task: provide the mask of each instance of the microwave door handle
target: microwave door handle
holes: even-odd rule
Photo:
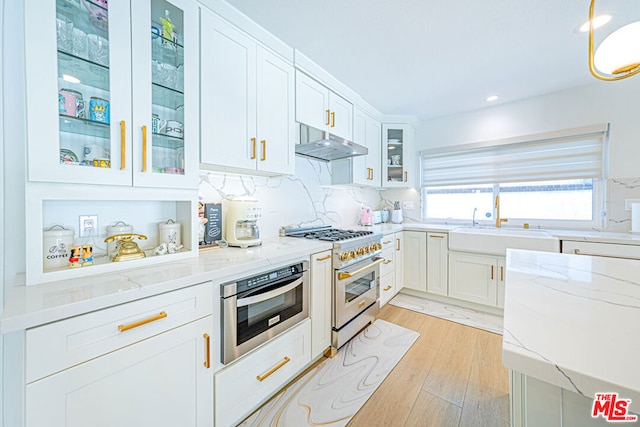
[[[264,293],[249,297],[242,298],[238,298],[236,304],[237,307],[241,307],[265,301],[290,291],[294,289],[298,286],[303,283],[303,278],[300,278],[286,286],[275,289]]]

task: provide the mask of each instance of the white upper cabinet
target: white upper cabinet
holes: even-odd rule
[[[331,133],[350,140],[353,138],[353,104],[315,80],[300,71],[296,71],[296,121]]]
[[[233,169],[273,174],[294,174],[295,123],[294,118],[294,71],[292,65],[261,46],[252,38],[213,12],[202,8],[201,20],[202,26],[202,45],[201,68],[202,118],[201,165],[215,169]]]
[[[157,0],[112,2],[107,6],[107,0],[72,2],[64,0],[33,0],[25,3],[28,152],[28,179],[32,181],[93,184],[132,185],[182,188],[197,188],[198,167],[197,152],[199,137],[198,106],[198,13],[196,4],[189,0]]]
[[[417,155],[415,151],[415,129],[412,125],[404,123],[395,124],[389,124],[385,123],[382,127],[382,162],[381,166],[383,171],[382,182],[382,187],[413,187],[417,181],[415,166]]]

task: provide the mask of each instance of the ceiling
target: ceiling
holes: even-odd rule
[[[359,94],[369,103],[385,114],[413,115],[422,120],[483,108],[595,82],[587,69],[587,34],[574,32],[575,28],[588,19],[589,0],[493,0],[489,1],[463,0],[453,1],[413,0],[226,0],[290,46],[296,48]],[[613,17],[610,23],[596,31],[596,43],[613,30],[627,23],[640,19],[640,0],[598,0],[595,13],[610,13]],[[493,94],[500,95],[499,100],[489,104],[484,99]]]

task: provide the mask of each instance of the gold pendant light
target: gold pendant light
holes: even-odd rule
[[[589,68],[592,75],[600,80],[609,81],[621,80],[640,73],[640,21],[629,24],[615,31],[606,38],[601,44],[596,53],[594,47],[594,29],[593,25],[594,15],[595,0],[591,0],[589,15]],[[609,74],[610,75],[604,75],[599,72],[597,68]],[[598,66],[596,69],[596,61]]]

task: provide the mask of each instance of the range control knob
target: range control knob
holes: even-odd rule
[[[376,243],[376,248],[377,250],[381,250],[382,248],[382,244],[380,243]]]
[[[364,249],[364,253],[367,254],[371,253],[370,252],[370,248],[367,246],[366,246],[362,249]]]
[[[375,243],[372,243],[369,247],[370,251],[373,252],[377,250],[377,247]]]
[[[363,247],[360,247],[356,249],[356,254],[357,256],[361,256],[364,255],[365,251]]]
[[[346,252],[344,252],[339,254],[339,260],[343,262],[348,260],[349,258],[349,254]]]
[[[353,259],[356,258],[356,255],[354,251],[352,250],[350,250],[348,254],[349,258],[349,259]]]

